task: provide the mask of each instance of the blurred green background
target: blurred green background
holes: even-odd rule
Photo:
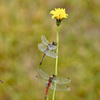
[[[51,10],[58,7],[66,9],[66,13],[69,15],[67,19],[62,20],[59,30],[59,54],[58,73],[58,77],[69,77],[72,81],[69,85],[71,89],[69,92],[56,92],[55,100],[99,100],[100,98],[100,32],[100,0],[43,0],[0,0],[0,79],[6,83],[4,84],[0,83],[0,100],[44,100],[44,97],[46,89],[36,78],[36,75],[38,75],[38,69],[40,61],[43,55],[43,53],[38,49],[38,45],[41,41],[41,34],[45,35],[49,42],[56,40],[56,28],[55,19],[51,19],[52,15],[49,14]],[[42,63],[41,67],[47,74],[52,75],[54,72],[55,63],[55,59],[46,56]],[[49,90],[49,100],[51,100],[53,91]]]

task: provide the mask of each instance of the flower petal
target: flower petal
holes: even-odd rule
[[[68,16],[68,14],[66,14],[65,9],[66,8],[55,8],[55,10],[53,10],[49,13],[52,14],[53,14],[52,19],[55,17],[57,20],[62,20],[63,18],[67,18]]]

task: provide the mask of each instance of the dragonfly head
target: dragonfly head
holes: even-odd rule
[[[57,77],[55,76],[57,75],[53,74],[53,78]]]
[[[53,40],[52,45],[56,45],[58,44],[54,41]]]

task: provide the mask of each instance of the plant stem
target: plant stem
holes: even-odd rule
[[[56,51],[57,55],[56,60],[55,73],[57,77],[57,71],[58,59],[58,51],[59,39],[59,26],[57,26],[57,47]]]
[[[48,100],[48,96],[47,95],[47,100]]]
[[[58,59],[58,51],[59,39],[59,26],[57,26],[57,47],[56,51],[57,55],[56,59],[55,72],[56,77],[57,75],[57,71]],[[55,94],[55,88],[54,88],[52,100],[54,100]],[[55,86],[56,88],[56,83]]]

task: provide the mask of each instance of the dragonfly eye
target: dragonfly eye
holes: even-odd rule
[[[68,79],[70,79],[69,77]]]
[[[53,77],[56,77],[55,73],[54,75],[53,73]]]

